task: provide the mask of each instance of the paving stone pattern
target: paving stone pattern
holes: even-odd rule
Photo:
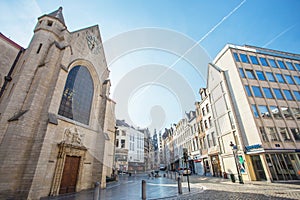
[[[178,190],[177,183],[174,178],[172,179],[166,177],[154,178],[150,178],[145,175],[139,175],[131,177],[125,175],[120,177],[119,181],[110,183],[107,185],[107,189],[100,191],[100,199],[111,200],[119,200],[124,199],[129,200],[141,199],[141,181],[146,179],[147,185],[147,200],[161,199],[170,200],[184,200],[209,199],[238,200],[283,200],[300,199],[300,182],[295,182],[294,184],[261,182],[245,182],[245,184],[233,183],[228,179],[224,179],[220,178],[199,176],[194,175],[190,177],[190,186],[191,190],[189,193],[185,176],[183,179],[185,181],[182,183],[183,189],[183,194],[178,196]],[[44,199],[84,200],[93,199],[93,190],[91,190],[59,197],[46,198]]]

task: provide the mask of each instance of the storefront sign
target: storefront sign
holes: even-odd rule
[[[262,145],[260,144],[254,144],[256,145],[245,146],[247,152],[251,152],[261,150],[262,149]]]

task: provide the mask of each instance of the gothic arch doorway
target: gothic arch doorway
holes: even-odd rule
[[[76,192],[76,186],[78,178],[78,176],[80,161],[81,157],[67,155],[65,159],[64,167],[61,182],[59,192],[59,194],[69,193],[72,192]]]
[[[63,141],[58,144],[59,149],[56,166],[53,180],[51,189],[50,196],[55,196],[59,194],[69,193],[72,192],[76,192],[81,186],[81,178],[83,169],[83,165],[85,158],[87,149],[83,146],[82,141],[78,132],[76,128],[72,129],[65,129],[65,137]]]

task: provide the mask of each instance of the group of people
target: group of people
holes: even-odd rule
[[[156,172],[152,171],[148,174],[149,178],[153,177],[157,178],[155,177],[161,177],[159,175],[159,171],[154,171]]]

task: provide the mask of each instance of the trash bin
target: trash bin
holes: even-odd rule
[[[235,178],[234,174],[230,174],[231,181],[234,183],[235,183]]]

